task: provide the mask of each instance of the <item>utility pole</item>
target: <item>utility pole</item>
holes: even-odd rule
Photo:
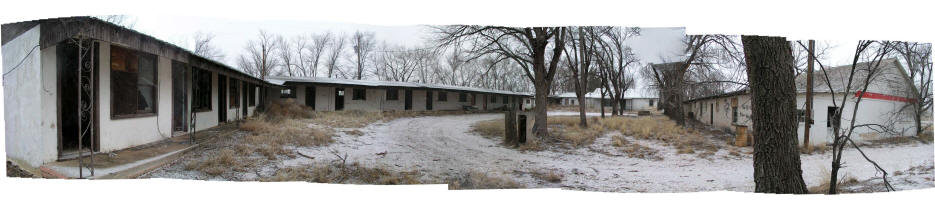
[[[813,95],[813,80],[814,58],[814,40],[808,40],[807,74],[806,97],[806,107],[805,111],[806,117],[805,122],[804,137],[804,141],[806,152],[810,153],[812,150],[810,143],[810,128],[812,124],[812,117]]]

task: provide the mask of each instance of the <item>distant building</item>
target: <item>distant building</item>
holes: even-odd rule
[[[658,96],[655,95],[656,91],[652,91],[647,89],[630,89],[625,92],[622,104],[623,109],[627,111],[635,111],[656,109],[658,102]],[[608,108],[612,106],[609,94],[604,96],[603,101],[600,99],[602,98],[601,93],[602,88],[598,88],[586,95],[586,107],[597,109],[602,104],[603,106]],[[575,92],[565,92],[549,97],[553,104],[567,106],[578,106],[579,102]]]
[[[300,104],[308,106],[317,111],[357,110],[366,111],[417,111],[474,109],[479,110],[496,110],[505,108],[508,104],[519,103],[525,109],[531,109],[534,104],[531,94],[527,93],[447,85],[384,81],[340,79],[315,77],[269,77],[267,81],[285,86],[281,93],[281,98],[294,98]]]
[[[810,133],[810,144],[832,143],[833,138],[832,127],[838,125],[847,128],[852,120],[856,120],[854,124],[878,124],[893,132],[884,133],[877,127],[859,127],[855,129],[854,136],[856,141],[898,136],[916,136],[914,125],[912,108],[906,108],[917,100],[912,93],[915,89],[902,66],[897,59],[881,60],[880,71],[871,79],[866,92],[858,92],[863,83],[858,81],[865,77],[867,63],[858,63],[857,73],[848,95],[843,94],[850,72],[851,65],[834,67],[827,70],[827,74],[819,71],[814,72],[813,112],[812,112],[813,122]],[[736,125],[752,127],[750,95],[746,88],[738,91],[684,101],[683,106],[686,116],[693,119],[720,129],[733,130]],[[801,145],[804,139],[806,83],[806,74],[801,74],[795,78],[797,91],[796,104],[798,110],[795,114],[799,121],[798,138]],[[832,101],[840,102],[844,95],[848,97],[840,119],[830,121],[832,113],[841,105],[835,105]],[[852,118],[854,103],[859,95],[863,97],[856,118]],[[833,98],[831,92],[832,87],[836,93]],[[830,81],[831,89],[826,81]]]

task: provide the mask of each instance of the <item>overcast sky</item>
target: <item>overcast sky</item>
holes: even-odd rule
[[[178,44],[183,47],[190,48],[193,35],[198,32],[210,33],[215,34],[214,45],[222,50],[225,56],[224,62],[232,66],[236,66],[234,62],[238,56],[244,52],[244,47],[247,41],[255,38],[259,30],[263,30],[288,37],[293,37],[298,35],[331,31],[337,34],[350,34],[357,30],[374,32],[378,41],[409,46],[418,46],[424,43],[425,39],[431,36],[431,29],[421,25],[376,25],[335,22],[320,22],[300,20],[251,20],[246,18],[234,19],[203,17],[171,16],[130,16],[136,30],[166,41]],[[642,64],[661,62],[665,59],[671,60],[683,52],[684,47],[681,39],[686,33],[685,28],[644,28],[641,35],[628,40],[627,44],[631,47],[640,59]],[[836,40],[832,41],[819,41],[820,45],[832,45],[829,58],[825,63],[833,66],[849,64],[857,40],[844,41]]]

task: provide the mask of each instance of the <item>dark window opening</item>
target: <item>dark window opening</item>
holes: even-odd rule
[[[503,96],[502,103],[504,104],[508,104],[509,102],[508,96]]]
[[[192,109],[196,112],[209,111],[212,109],[211,102],[211,97],[212,89],[211,91],[212,81],[212,73],[209,71],[197,68],[193,68],[194,85],[193,94]]]
[[[386,100],[398,100],[398,96],[399,90],[394,88],[389,88],[387,89],[386,90]]]
[[[835,112],[838,111],[838,107],[830,106],[827,109],[827,114],[826,127],[833,127],[835,128],[840,127],[840,114],[836,114]]]
[[[295,86],[288,86],[280,91],[280,98],[296,98],[296,90]]]
[[[497,101],[497,97],[495,96],[490,96],[490,99],[491,103],[496,103]]]
[[[247,93],[248,97],[247,99],[248,107],[254,107],[256,103],[256,91],[257,87],[253,84],[247,84],[248,87],[246,88],[248,92]]]
[[[651,108],[654,104],[654,100],[650,99],[649,101],[649,105]]]
[[[366,100],[366,92],[364,88],[354,88],[353,91],[352,100]]]
[[[732,123],[737,123],[738,114],[737,107],[732,107]]]
[[[156,104],[158,104],[157,95],[157,58],[155,55],[137,52],[117,46],[111,46],[111,93],[112,117],[127,117],[146,116],[155,114],[157,110]]]
[[[466,102],[467,100],[467,94],[465,93],[459,93],[459,102]]]
[[[239,87],[240,81],[231,79],[228,85],[229,85],[229,108],[238,108],[239,106]]]
[[[797,109],[796,112],[796,121],[799,123],[805,122],[806,118],[806,111],[802,109]]]
[[[436,100],[441,101],[447,101],[447,92],[441,91],[439,91],[437,95],[438,95],[438,99]]]

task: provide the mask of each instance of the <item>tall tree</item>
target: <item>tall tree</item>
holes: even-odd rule
[[[275,35],[268,33],[263,30],[259,30],[257,39],[248,41],[247,45],[245,47],[246,55],[241,55],[238,60],[238,64],[242,70],[261,79],[264,79],[273,72],[274,68],[279,65],[278,60],[274,56],[274,52],[278,50],[279,44]]]
[[[477,57],[488,55],[496,55],[499,61],[508,59],[513,61],[522,68],[526,76],[535,85],[535,99],[536,105],[534,109],[535,115],[534,133],[539,136],[548,136],[547,127],[547,100],[554,76],[565,45],[566,27],[510,27],[458,25],[435,27],[439,34],[439,41],[442,46],[450,46],[461,47],[461,42],[468,42],[469,51]],[[551,51],[546,49],[552,45]]]
[[[350,39],[352,47],[354,54],[354,59],[356,66],[356,72],[355,79],[361,80],[363,75],[365,71],[365,65],[370,59],[371,54],[376,46],[375,40],[375,36],[373,32],[366,32],[356,31]]]
[[[782,37],[742,36],[742,40],[747,69],[747,76],[751,93],[751,98],[754,144],[754,172],[755,192],[766,193],[781,193],[804,194],[808,192],[803,179],[797,139],[797,122],[795,116],[796,109],[795,104],[796,92],[794,78],[794,62],[790,44]]]
[[[309,74],[313,77],[317,77],[320,62],[325,50],[330,44],[333,38],[332,32],[324,32],[326,33],[312,35],[313,46],[309,47],[310,52],[310,56],[309,61],[311,65]]]
[[[612,115],[616,115],[622,112],[623,107],[620,107],[626,91],[635,84],[631,73],[627,73],[627,69],[639,64],[639,60],[630,47],[625,44],[628,39],[640,35],[641,28],[606,27],[601,32],[597,44],[601,48],[595,51],[600,75],[604,90],[603,94],[610,96],[612,111]]]
[[[923,127],[922,120],[922,115],[931,114],[930,110],[933,104],[932,93],[932,80],[933,66],[931,57],[932,47],[932,43],[898,42],[893,45],[895,45],[895,49],[907,67],[909,77],[915,87],[914,89],[907,90],[906,95],[912,98],[916,98],[916,102],[909,103],[904,111],[912,112],[913,117],[915,124],[915,133],[920,136],[927,127]]]
[[[335,70],[341,70],[337,68],[339,64],[339,59],[343,52],[347,38],[343,35],[339,35],[341,36],[336,36],[332,42],[331,41],[329,46],[330,50],[327,59],[328,59],[326,64],[328,69],[327,74],[327,78],[333,78]]]
[[[595,54],[595,40],[596,36],[594,32],[594,27],[590,26],[584,26],[580,27],[574,27],[570,28],[571,32],[566,43],[565,52],[565,62],[568,70],[572,72],[571,77],[574,86],[579,108],[579,126],[583,127],[587,127],[586,111],[587,103],[586,98],[588,83],[588,78],[590,74],[592,59]]]

